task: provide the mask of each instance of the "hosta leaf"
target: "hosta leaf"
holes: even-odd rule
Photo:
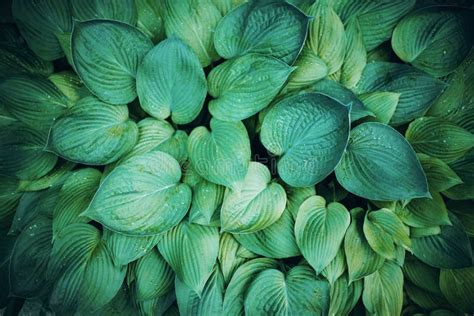
[[[214,35],[214,29],[221,18],[221,14],[211,0],[185,0],[179,1],[169,0],[165,0],[160,4],[163,9],[161,10],[167,37],[175,35],[192,48],[198,57],[203,67],[207,66],[218,57],[215,51],[213,39]]]
[[[474,300],[474,267],[467,267],[469,268],[451,270],[449,269],[441,269],[440,278],[440,287],[443,294],[452,305],[457,307],[460,310],[466,313],[474,313],[474,307],[471,305]]]
[[[241,265],[247,261],[247,259],[239,256],[238,252],[242,247],[235,239],[233,235],[228,233],[221,233],[220,236],[219,250],[218,257],[219,265],[224,279],[224,283],[227,285],[234,273]]]
[[[229,187],[235,187],[237,183],[242,181],[246,175],[251,152],[250,149],[250,144],[247,132],[243,123],[239,122],[234,123],[221,121],[216,119],[211,119],[210,126],[210,132],[206,127],[202,126],[195,128],[190,135],[188,142],[188,146],[189,158],[194,170],[202,177],[211,182]]]
[[[8,229],[11,224],[11,218],[15,212],[17,206],[22,195],[18,190],[19,181],[17,179],[8,177],[1,176],[0,179],[0,230],[4,228]]]
[[[439,193],[431,192],[432,198],[413,199],[406,207],[407,214],[403,213],[402,219],[405,223],[413,227],[427,227],[443,225],[450,225],[451,223],[448,216],[448,212],[444,203],[443,199]]]
[[[418,117],[422,116],[439,95],[445,87],[445,83],[413,67],[407,65],[385,62],[371,62],[365,67],[360,80],[354,89],[357,94],[361,94],[378,91],[386,91],[398,93],[400,94],[399,102],[393,115],[390,122],[393,125],[400,125],[409,122]]]
[[[471,31],[474,25],[472,19],[472,13],[465,9],[434,6],[415,11],[402,19],[393,31],[392,44],[393,49],[399,58],[408,63],[437,77],[441,77],[446,75],[453,71],[464,59],[468,54],[472,46],[473,38]]]
[[[439,282],[440,270],[425,264],[418,260],[413,256],[409,255],[402,269],[405,277],[412,283],[418,287],[428,292],[440,295],[442,294],[440,289]]]
[[[223,309],[224,281],[221,272],[217,266],[209,278],[200,296],[188,287],[177,278],[175,283],[176,293],[176,297],[180,315],[200,315],[204,316],[211,315],[222,315]]]
[[[400,315],[402,309],[403,299],[403,274],[400,267],[395,263],[391,261],[386,261],[382,267],[372,274],[364,278],[363,304],[370,313],[380,315]]]
[[[417,156],[421,164],[426,175],[429,187],[431,191],[435,192],[439,192],[444,191],[454,186],[463,182],[460,178],[445,162],[440,159],[436,158],[421,153],[416,155]]]
[[[57,161],[57,156],[44,150],[46,146],[47,139],[47,135],[44,133],[19,124],[14,124],[5,129],[0,135],[0,174],[21,179],[38,179],[45,175],[54,168]]]
[[[126,104],[136,99],[136,75],[138,67],[146,54],[153,47],[149,38],[137,29],[124,23],[107,20],[91,20],[84,22],[76,22],[72,36],[72,56],[75,69],[84,83],[92,93],[105,102],[113,104]]]
[[[257,258],[242,265],[236,270],[229,284],[226,289],[224,300],[224,305],[223,310],[225,315],[245,315],[244,306],[244,302],[248,289],[251,284],[260,273],[264,271],[273,271],[273,269],[277,267],[277,261],[267,258]],[[258,294],[262,299],[261,293]]]
[[[12,116],[27,125],[37,129],[48,130],[55,118],[65,111],[67,107],[71,104],[64,94],[51,82],[43,76],[30,74],[20,74],[3,79],[0,83],[0,102]]]
[[[300,207],[295,224],[295,231],[296,241],[304,257],[317,273],[315,274],[320,274],[324,268],[328,266],[335,257],[344,237],[344,235],[350,223],[350,216],[348,211],[342,204],[336,203],[331,203],[326,206],[326,201],[321,196],[315,196],[307,199]]]
[[[448,164],[464,156],[470,149],[474,147],[474,134],[442,118],[428,117],[422,117],[412,122],[409,126],[406,132],[406,137],[416,151],[442,160]]]
[[[316,278],[311,268],[304,266],[296,266],[289,271],[286,275],[278,270],[274,269],[269,269],[262,272],[256,277],[249,287],[245,301],[245,313],[248,315],[295,315],[300,314],[323,315],[327,313],[329,302],[329,290],[327,282]]]
[[[266,107],[278,93],[290,74],[294,69],[278,59],[268,56],[264,56],[257,54],[245,54],[247,55],[227,61],[212,70],[208,77],[209,87],[209,94],[215,98],[209,102],[209,111],[217,119],[228,121],[237,121],[245,119],[255,114]]]
[[[70,9],[68,1],[58,0],[37,0],[33,1],[27,0],[16,0],[12,2],[12,13],[16,23],[29,46],[35,53],[43,59],[50,61],[63,57],[64,55],[62,48],[58,41],[57,34],[65,33],[70,31],[72,27],[72,22]]]
[[[316,194],[316,191],[313,185],[309,187],[300,188],[292,187],[286,187],[287,197],[287,202],[286,207],[292,214],[293,218],[296,218],[300,207],[303,202],[308,198]]]
[[[140,104],[144,111],[154,117],[161,119],[167,119],[170,115],[174,123],[181,124],[185,124],[190,122],[196,118],[202,108],[206,94],[206,78],[198,59],[194,52],[185,44],[177,38],[171,38],[161,42],[150,51],[146,55],[139,67],[137,71],[137,93],[140,100]],[[182,82],[188,82],[184,86]]]
[[[240,186],[233,190],[227,189],[224,198],[223,204],[221,210],[221,218],[222,230],[231,233],[247,233],[259,231],[275,223],[281,216],[285,208],[286,202],[286,193],[282,186],[271,180],[271,174],[266,166],[257,162],[250,162],[247,174],[244,180]]]
[[[461,179],[464,183],[455,186],[443,192],[443,194],[454,200],[459,200],[474,199],[474,174],[473,170],[474,162],[474,149],[472,149],[465,155],[460,159],[450,164],[450,166],[453,170]]]
[[[346,267],[346,261],[344,251],[342,247],[339,247],[339,249],[336,255],[333,260],[329,263],[329,265],[324,268],[321,273],[329,282],[332,286],[338,278],[342,276],[345,271]]]
[[[131,150],[136,143],[138,138],[138,129],[135,123],[129,119],[127,107],[123,105],[119,106],[115,106],[107,104],[92,96],[82,99],[64,113],[54,124],[50,133],[49,140],[49,149],[68,160],[84,164],[101,165],[110,163],[117,160]]]
[[[292,186],[303,187],[313,185],[319,182],[332,172],[338,163],[346,147],[349,134],[349,108],[331,98],[319,94],[309,93],[285,98],[273,107],[265,117],[260,135],[262,143],[268,151],[280,157],[278,161],[278,172],[283,181]]]
[[[348,269],[349,282],[353,282],[373,273],[379,269],[383,264],[385,260],[382,256],[378,255],[370,246],[363,232],[363,225],[365,217],[365,212],[362,208],[352,209],[351,212],[352,222],[347,230],[344,241],[344,248]]]
[[[133,274],[135,285],[135,291],[136,299],[141,301],[148,300],[164,295],[173,288],[174,274],[171,268],[164,259],[157,249],[153,248],[145,255],[137,260],[133,268]]]
[[[218,8],[222,15],[223,17],[233,9],[246,2],[248,1],[246,0],[212,0],[212,1],[217,8]]]
[[[454,213],[463,224],[465,230],[469,237],[474,237],[474,215],[471,211],[471,207],[472,201],[470,200],[461,201],[457,201],[447,200],[447,206],[452,213]]]
[[[353,18],[348,21],[346,26],[345,33],[346,40],[344,61],[341,67],[341,83],[348,88],[354,87],[360,79],[367,62],[367,54],[361,29],[357,18]]]
[[[203,180],[194,187],[192,188],[193,192],[193,198],[189,215],[189,222],[205,225],[219,225],[219,208],[221,205],[224,197],[225,187]]]
[[[363,103],[365,107],[375,114],[375,120],[382,123],[387,124],[389,123],[396,110],[397,106],[399,102],[400,94],[393,92],[372,92],[360,96],[360,99]]]
[[[144,236],[155,235],[165,231],[178,224],[188,211],[191,200],[191,190],[187,185],[180,183],[181,171],[178,162],[168,154],[157,151],[133,157],[117,167],[105,178],[87,210],[82,214],[101,223],[109,229],[129,235],[138,236]]]
[[[94,312],[112,300],[120,288],[125,277],[126,268],[115,266],[107,249],[101,240],[101,234],[98,229],[88,224],[77,223],[69,226],[60,232],[55,242],[48,267],[49,275],[56,280],[53,290],[49,299],[49,303],[53,309],[59,313],[69,312],[73,310],[88,312]]]
[[[58,72],[51,74],[48,78],[73,104],[83,97],[90,96],[90,93],[78,76],[72,71],[67,70],[67,71]]]
[[[95,19],[103,19],[114,20],[130,24],[131,26],[135,25],[137,18],[137,14],[135,4],[133,0],[110,0],[106,1],[94,0],[71,0],[71,9],[73,17],[77,20],[84,21]]]
[[[306,36],[308,23],[309,19],[299,10],[293,6],[287,3],[278,1],[257,1],[244,4],[235,9],[225,16],[216,28],[214,42],[218,54],[226,59],[244,55],[248,53],[256,53],[273,56],[289,64],[294,62],[303,45]]]
[[[24,180],[20,181],[18,189],[24,192],[31,192],[38,191],[53,187],[61,184],[71,175],[70,171],[76,167],[76,164],[71,162],[65,161],[59,161],[51,171],[46,175],[38,179],[32,180]]]
[[[413,150],[407,141],[396,130],[380,123],[364,123],[352,129],[349,144],[343,157],[335,172],[338,182],[348,191],[365,198],[373,200],[384,200],[388,201],[409,199],[429,196],[426,178]],[[395,182],[397,187],[392,187]]]
[[[295,69],[290,75],[287,83],[286,88],[290,90],[293,90],[305,87],[315,82],[324,78],[328,75],[328,67],[323,60],[322,60],[306,45],[302,50],[294,64]]]
[[[153,0],[136,0],[135,2],[137,13],[137,27],[151,38],[154,43],[156,43],[163,39],[165,36],[164,24],[161,11],[161,7]]]
[[[335,281],[335,283],[330,286],[330,298],[329,315],[348,315],[357,303],[362,293],[363,285],[362,281],[358,281],[350,283],[346,275],[343,275]]]
[[[219,234],[217,228],[192,224],[184,221],[164,234],[163,238],[158,245],[160,251],[165,259],[175,272],[177,277],[187,286],[199,296],[201,295],[205,286],[206,282],[209,278],[215,265],[218,254],[219,246]]]
[[[413,253],[418,259],[427,264],[434,267],[452,269],[463,268],[471,266],[473,262],[472,250],[470,242],[465,232],[461,222],[450,212],[449,216],[452,226],[449,225],[441,226],[441,231],[438,235],[433,235],[416,238],[412,238],[412,247]]]
[[[53,64],[43,60],[34,54],[31,50],[23,48],[21,49],[5,46],[0,47],[0,77],[4,78],[12,75],[21,74],[36,74],[48,76],[53,72]]]
[[[88,222],[87,218],[79,216],[88,206],[99,186],[102,174],[98,170],[90,168],[85,168],[74,172],[66,179],[59,192],[58,200],[53,212],[53,236],[57,236],[62,229],[73,223]]]

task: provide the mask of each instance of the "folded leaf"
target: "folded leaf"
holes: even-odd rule
[[[134,26],[137,19],[137,14],[134,1],[132,0],[110,0],[106,1],[94,0],[70,0],[72,14],[75,19],[81,21],[85,21],[95,19],[105,19],[123,22]]]
[[[193,198],[189,215],[190,222],[205,225],[209,225],[211,226],[220,224],[219,213],[224,196],[225,188],[222,186],[203,180],[197,184],[192,188],[193,192]]]
[[[286,88],[289,90],[294,90],[298,89],[303,88],[324,78],[328,75],[328,68],[325,62],[318,57],[306,44],[302,50],[294,64],[295,70],[290,74]]]
[[[222,233],[220,236],[218,259],[219,265],[224,279],[224,283],[227,285],[234,273],[241,265],[247,261],[247,258],[239,256],[239,251],[242,247],[237,241],[232,234],[226,233]]]
[[[365,107],[375,114],[375,120],[382,123],[387,124],[389,123],[395,112],[399,102],[400,94],[393,92],[371,92],[373,93],[364,94],[359,96]]]

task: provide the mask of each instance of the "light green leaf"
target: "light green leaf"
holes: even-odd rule
[[[215,119],[211,119],[210,126],[210,132],[206,127],[202,126],[195,128],[191,133],[188,142],[189,159],[194,170],[202,177],[211,182],[233,188],[240,182],[243,181],[247,171],[251,153],[248,135],[244,125],[240,122],[226,122]]]
[[[338,278],[342,276],[345,271],[346,267],[346,261],[344,251],[342,247],[339,247],[339,249],[337,252],[336,256],[329,264],[329,265],[324,268],[321,273],[329,282],[332,286],[335,283]]]
[[[454,186],[463,182],[460,178],[445,162],[440,159],[436,158],[420,153],[417,156],[422,166],[427,178],[429,188],[433,192],[439,192],[444,191]]]
[[[219,234],[217,228],[192,224],[184,221],[179,224],[164,234],[163,238],[158,245],[159,250],[165,259],[175,272],[177,277],[187,286],[199,296],[203,293],[206,282],[209,278],[215,265],[218,254],[219,246]]]
[[[404,137],[391,127],[378,123],[369,122],[360,125],[352,129],[349,144],[343,157],[335,172],[338,182],[347,190],[352,193],[368,199],[381,201],[406,200],[414,198],[429,197],[428,188],[426,178],[413,150]],[[397,184],[396,188],[392,187],[395,182]]]
[[[56,35],[61,33],[70,32],[72,28],[72,19],[69,5],[69,1],[59,0],[44,0],[40,1],[20,0],[16,0],[12,2],[12,13],[16,23],[19,28],[22,35],[25,39],[29,47],[40,57],[45,60],[50,61],[63,57],[64,54]]]
[[[219,213],[219,209],[223,200],[225,189],[225,187],[203,180],[192,188],[193,192],[193,197],[189,214],[189,222],[204,225],[218,226],[220,224]]]
[[[348,210],[341,204],[336,202],[326,205],[326,201],[321,196],[313,196],[303,202],[298,213],[295,224],[295,233],[296,241],[304,257],[318,274],[322,272],[336,256],[350,222],[350,216]]]
[[[189,208],[191,200],[191,190],[187,185],[180,183],[181,173],[180,167],[177,161],[169,155],[161,152],[156,151],[133,157],[117,167],[105,178],[87,210],[82,214],[102,224],[109,229],[128,235],[137,236],[147,236],[159,234],[178,224],[185,215]]]
[[[472,304],[474,300],[474,267],[468,267],[468,268],[452,270],[441,269],[440,278],[440,287],[442,292],[449,302],[454,306],[465,313],[471,314],[474,313],[474,308]]]
[[[138,28],[152,39],[153,43],[157,43],[165,37],[164,22],[162,16],[161,9],[157,2],[153,0],[135,0],[135,2],[137,13],[137,28]]]
[[[72,71],[66,70],[67,71],[58,72],[51,74],[48,78],[70,101],[73,104],[82,98],[90,95],[90,93],[78,76]]]
[[[257,113],[268,105],[275,97],[278,93],[290,74],[294,69],[278,59],[268,56],[264,56],[257,54],[245,54],[247,55],[227,61],[214,68],[210,73],[208,79],[208,84],[209,94],[215,98],[209,102],[209,111],[215,118],[226,121],[237,121],[245,119]]]
[[[359,300],[360,296],[362,293],[363,285],[362,281],[358,281],[350,283],[347,276],[343,275],[335,281],[335,283],[330,286],[330,298],[329,315],[348,315],[349,313],[355,306]]]
[[[44,150],[47,142],[47,135],[43,132],[35,130],[17,123],[5,128],[0,135],[0,174],[5,176],[14,177],[24,180],[38,179],[45,175],[54,168],[57,161],[57,156]]]
[[[231,190],[227,188],[221,210],[221,218],[222,230],[231,233],[249,233],[258,231],[268,227],[277,221],[281,216],[285,208],[286,202],[286,193],[282,186],[271,180],[271,174],[266,166],[257,162],[250,162],[247,174],[241,185]]]
[[[211,0],[183,0],[179,1],[171,0],[164,0],[160,5],[167,37],[176,36],[193,49],[200,61],[203,67],[205,67],[218,58],[217,54],[214,48],[214,30],[222,16],[218,9]]]
[[[324,78],[328,75],[328,68],[325,62],[320,59],[306,44],[302,50],[294,64],[295,69],[290,75],[287,84],[285,88],[289,90],[294,90],[302,88],[307,86],[315,82]]]
[[[185,44],[177,38],[171,38],[161,42],[150,51],[146,55],[139,67],[137,71],[137,93],[140,100],[140,104],[144,111],[154,117],[161,119],[165,119],[171,116],[172,120],[177,124],[185,124],[194,120],[202,109],[207,90],[206,85],[206,80],[204,72],[195,53]],[[182,83],[187,81],[187,85]]]
[[[244,302],[249,286],[262,271],[269,271],[269,269],[274,269],[278,266],[277,261],[267,258],[257,258],[241,265],[234,273],[230,282],[226,289],[224,300],[224,305],[223,310],[225,315],[245,315],[244,306]],[[261,293],[259,293],[258,297],[262,298]]]
[[[292,64],[297,57],[302,47],[306,37],[309,18],[297,8],[283,1],[253,1],[239,6],[224,17],[215,30],[214,44],[219,55],[226,59],[244,55],[250,53],[257,53],[272,56],[279,59],[288,64]]]
[[[115,106],[107,104],[92,96],[82,99],[64,113],[54,124],[50,132],[49,141],[48,145],[50,150],[67,159],[78,163],[96,165],[102,165],[114,162],[131,150],[136,143],[138,138],[138,129],[135,123],[128,118],[128,110],[125,105],[119,106]]]
[[[385,92],[375,92],[364,94],[359,96],[365,107],[375,114],[375,120],[381,123],[388,124],[393,116],[396,110],[400,98],[400,94],[395,92]]]
[[[79,76],[90,91],[100,99],[111,104],[126,104],[136,99],[136,76],[138,67],[146,54],[153,46],[149,38],[137,29],[127,24],[115,21],[105,20],[90,20],[85,22],[76,22],[72,35],[72,55],[74,66]]]
[[[395,263],[391,261],[386,261],[382,267],[372,274],[364,278],[363,303],[369,313],[380,315],[400,315],[402,309],[403,299],[403,274],[400,267]]]
[[[391,125],[400,125],[411,121],[423,115],[437,98],[445,87],[445,83],[415,68],[403,64],[384,62],[371,62],[365,67],[360,80],[354,88],[354,92],[358,94],[362,94],[379,91],[385,91],[399,93],[400,95],[399,101],[395,111],[390,121]]]
[[[224,283],[227,285],[234,273],[241,265],[248,260],[238,255],[239,251],[242,247],[235,239],[233,235],[228,233],[221,233],[220,236],[218,259],[219,265],[224,279]]]
[[[37,74],[47,76],[53,72],[54,68],[52,63],[41,59],[30,50],[25,48],[18,48],[6,46],[0,48],[0,77],[4,78],[10,76],[18,74]]]
[[[296,218],[300,207],[303,202],[308,198],[317,194],[314,186],[299,188],[289,186],[286,188],[287,196],[287,200],[286,209],[290,211],[293,217]]]
[[[85,21],[95,19],[104,19],[120,21],[134,26],[137,19],[137,14],[135,4],[133,0],[110,0],[106,1],[96,0],[71,0],[71,10],[74,18],[79,21]]]
[[[448,211],[441,195],[436,192],[431,192],[432,198],[413,199],[406,207],[407,213],[403,213],[402,218],[403,222],[413,227],[429,227],[443,225],[450,225],[451,223],[448,216]]]
[[[334,100],[321,94],[309,93],[288,97],[276,104],[265,117],[260,134],[261,140],[266,149],[275,155],[280,156],[278,163],[278,172],[283,181],[292,186],[303,187],[313,185],[319,182],[332,172],[338,163],[346,147],[349,134],[349,108]]]
[[[357,83],[359,81],[367,62],[367,54],[361,29],[357,18],[353,18],[348,21],[345,30],[345,34],[346,40],[344,61],[341,67],[341,83],[348,88],[353,88]]]
[[[349,282],[353,282],[369,275],[381,268],[385,260],[383,257],[378,255],[370,246],[364,234],[363,228],[365,216],[365,210],[358,208],[351,210],[352,223],[347,230],[344,240],[344,250],[346,255],[347,265],[347,269],[349,273]]]
[[[327,282],[316,278],[313,271],[307,266],[296,266],[286,274],[275,269],[269,269],[262,272],[256,277],[249,287],[247,293],[245,301],[245,314],[250,315],[326,315],[329,305],[329,288]]]
[[[420,152],[442,160],[447,163],[451,163],[465,155],[470,149],[474,147],[474,134],[442,118],[428,117],[422,117],[412,122],[409,126],[406,132],[406,138],[417,152]]]
[[[222,16],[224,16],[230,12],[233,9],[241,5],[246,2],[248,1],[246,0],[211,0],[214,4],[219,10],[221,12]]]
[[[391,41],[393,49],[399,58],[408,63],[437,77],[442,77],[452,72],[464,59],[468,54],[472,47],[473,38],[471,31],[474,26],[470,10],[452,7],[433,6],[418,10],[404,17],[398,24],[394,30]]]

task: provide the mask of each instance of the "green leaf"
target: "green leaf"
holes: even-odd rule
[[[219,246],[219,234],[217,228],[193,224],[183,221],[178,225],[166,232],[158,245],[159,250],[165,259],[175,272],[177,277],[187,286],[199,296],[201,296],[205,287],[206,282],[209,278],[215,265],[218,254]]]
[[[239,182],[243,181],[247,171],[251,153],[248,135],[244,125],[240,122],[226,122],[215,119],[211,119],[210,126],[210,132],[206,127],[202,126],[195,128],[191,133],[188,142],[189,159],[194,170],[202,177],[211,182],[233,188],[235,188]]]
[[[135,4],[133,0],[110,0],[106,1],[94,0],[71,0],[71,10],[74,18],[79,21],[85,21],[95,19],[103,19],[120,21],[134,26],[137,19],[137,14]]]
[[[429,197],[428,188],[426,178],[413,150],[407,141],[395,130],[388,126],[378,123],[369,122],[360,125],[352,129],[349,144],[343,157],[335,172],[338,182],[347,190],[352,193],[368,199],[381,201],[406,200],[414,198]],[[397,184],[396,188],[392,187],[395,182]]]
[[[348,21],[345,30],[345,34],[346,40],[344,61],[341,67],[341,83],[348,88],[353,88],[357,83],[359,81],[367,62],[367,53],[364,42],[363,35],[361,31],[358,19],[354,18]]]
[[[363,285],[362,281],[358,281],[350,283],[346,275],[343,275],[335,281],[330,287],[330,298],[329,315],[348,315],[350,311],[354,308],[358,301],[362,293]]]
[[[30,74],[19,74],[3,79],[0,83],[0,102],[11,115],[23,123],[35,129],[47,131],[55,119],[62,114],[71,103],[61,91],[51,82],[43,76]]]
[[[248,1],[246,0],[211,0],[214,4],[219,10],[221,12],[222,16],[224,16],[230,12],[233,9],[241,5],[246,2]]]
[[[152,248],[148,253],[137,260],[133,266],[132,271],[134,282],[136,299],[142,301],[149,300],[164,295],[169,291],[173,289],[174,273],[170,267],[156,248]]]
[[[398,24],[394,30],[391,41],[393,49],[399,58],[408,63],[437,77],[442,77],[452,72],[464,59],[468,54],[472,46],[473,37],[471,31],[474,26],[472,22],[472,12],[468,9],[455,8],[453,7],[432,6],[418,10],[404,17]]]
[[[360,99],[363,103],[365,107],[375,114],[375,120],[381,123],[388,124],[393,116],[396,110],[400,97],[400,93],[390,92],[372,92],[360,96]]]
[[[29,47],[40,57],[45,60],[50,61],[63,57],[64,53],[56,35],[61,33],[70,32],[72,28],[72,22],[69,1],[57,0],[44,0],[40,2],[27,0],[16,0],[12,2],[12,13],[16,23],[19,28],[22,35],[25,39]]]
[[[464,183],[455,186],[443,192],[443,194],[454,200],[459,200],[474,199],[474,174],[473,170],[474,162],[474,149],[472,149],[465,155],[460,159],[450,164],[450,166],[453,170],[461,179]]]
[[[25,180],[38,179],[45,175],[54,168],[57,161],[57,156],[44,150],[46,146],[47,139],[47,135],[44,133],[19,124],[14,124],[0,132],[0,174],[5,176],[14,177]]]
[[[402,219],[404,223],[413,227],[429,227],[443,225],[450,225],[451,223],[448,216],[448,211],[442,197],[439,193],[431,192],[432,198],[413,199],[406,207],[407,214],[404,213]]]
[[[432,157],[440,159],[447,163],[451,163],[465,155],[470,149],[474,147],[474,134],[442,118],[428,117],[422,117],[412,122],[409,126],[406,132],[406,137],[416,151],[426,154]]]
[[[351,212],[352,222],[347,230],[344,241],[344,248],[348,269],[349,283],[358,280],[371,274],[378,270],[384,264],[384,258],[376,253],[370,246],[364,234],[363,227],[365,216],[365,212],[362,208],[352,209]]]
[[[65,70],[67,71],[57,72],[52,74],[48,76],[48,79],[69,99],[71,103],[75,103],[82,98],[90,95],[90,93],[78,76],[73,71]]]
[[[469,237],[474,237],[474,214],[471,210],[472,200],[458,201],[447,200],[447,206],[452,213],[454,213],[463,224],[465,230]]]
[[[327,313],[329,302],[329,288],[326,281],[318,280],[311,269],[306,266],[296,266],[289,271],[287,275],[275,269],[269,269],[262,272],[256,277],[249,287],[247,293],[245,301],[245,313],[248,315],[296,315],[300,314],[323,315]]]
[[[217,226],[220,224],[219,213],[219,209],[223,200],[225,189],[225,187],[203,180],[192,188],[193,192],[193,197],[189,214],[189,222],[204,225]]]
[[[90,91],[103,101],[112,104],[126,104],[136,99],[136,79],[137,69],[148,51],[152,49],[153,45],[149,38],[137,29],[125,23],[107,20],[90,20],[85,22],[76,22],[72,35],[72,55],[74,66],[79,76]]]
[[[231,279],[235,272],[241,265],[247,261],[247,258],[239,256],[239,251],[243,248],[236,240],[232,234],[226,233],[221,233],[220,236],[218,259],[219,265],[224,279],[224,283],[227,285]]]
[[[470,242],[461,222],[450,212],[449,216],[452,226],[446,225],[441,227],[441,231],[438,235],[433,235],[416,238],[412,238],[412,247],[413,253],[418,259],[427,264],[434,267],[452,269],[463,268],[471,266],[473,262],[472,250]]]
[[[177,277],[175,283],[176,293],[176,297],[180,315],[201,315],[205,316],[210,315],[222,315],[223,309],[224,281],[221,273],[218,267],[216,267],[206,284],[201,295],[199,296],[182,282]]]
[[[286,87],[289,90],[294,90],[302,88],[307,86],[320,80],[324,78],[328,75],[328,68],[324,61],[322,61],[306,44],[302,50],[294,64],[295,69],[290,75]]]
[[[314,196],[307,199],[300,207],[295,224],[295,233],[296,241],[304,258],[306,259],[316,272],[316,274],[320,274],[324,268],[326,268],[336,256],[339,248],[341,245],[346,231],[350,223],[350,215],[346,208],[340,203],[331,203],[326,206],[326,201],[321,196]]]
[[[191,200],[191,190],[187,185],[180,183],[181,173],[180,167],[177,161],[169,155],[161,152],[156,151],[133,157],[117,167],[105,178],[87,210],[81,214],[102,224],[109,229],[128,235],[137,236],[147,236],[159,234],[178,224],[185,215],[189,208]]]
[[[372,274],[364,278],[363,303],[369,313],[380,315],[400,315],[402,309],[403,299],[403,274],[400,267],[395,263],[391,261],[386,261],[382,267]]]
[[[399,93],[400,95],[399,101],[395,111],[390,121],[391,125],[400,125],[411,121],[423,115],[437,98],[445,87],[445,83],[413,67],[407,65],[387,62],[371,62],[365,67],[360,80],[353,90],[356,94],[362,94],[379,91],[385,91]]]
[[[268,56],[264,56],[257,54],[245,54],[247,55],[227,61],[214,68],[210,73],[208,79],[208,84],[209,94],[215,98],[209,102],[209,111],[215,118],[226,121],[237,121],[245,119],[257,113],[266,107],[276,96],[287,79],[290,74],[294,69],[278,59]]]
[[[54,244],[48,267],[48,272],[51,278],[56,280],[53,290],[49,299],[49,303],[53,310],[60,313],[75,311],[94,312],[112,300],[120,288],[125,277],[126,268],[115,266],[107,249],[101,240],[101,234],[99,230],[89,224],[77,223],[69,226],[60,232]]]
[[[338,278],[342,276],[345,271],[346,267],[346,261],[344,251],[342,247],[339,247],[336,257],[332,260],[328,266],[322,270],[321,274],[329,281],[330,285],[333,285]]]
[[[7,229],[11,224],[11,218],[15,212],[18,204],[22,195],[18,190],[19,181],[17,179],[1,176],[0,179],[0,230],[4,228]]]
[[[57,203],[53,211],[53,236],[57,236],[62,229],[73,223],[88,222],[87,218],[79,216],[88,206],[99,186],[102,174],[98,170],[90,168],[84,168],[73,172],[66,180],[59,191]]]
[[[432,267],[423,263],[411,255],[409,255],[402,269],[404,274],[408,281],[409,281],[421,289],[428,292],[438,295],[442,294],[440,289],[439,282],[440,270]]]
[[[420,153],[417,156],[422,166],[427,178],[428,184],[430,191],[435,192],[439,192],[444,191],[456,185],[463,183],[463,182],[460,178],[445,162],[440,159],[436,158]]]
[[[154,0],[136,0],[135,2],[137,13],[137,28],[138,28],[152,39],[153,43],[157,43],[165,37],[164,22],[162,17],[161,8]]]
[[[285,208],[286,202],[286,193],[282,186],[271,180],[271,174],[266,166],[257,162],[250,162],[247,174],[241,185],[231,190],[227,188],[221,210],[221,218],[222,230],[231,233],[249,233],[258,231],[268,227],[277,221],[281,216]]]
[[[184,0],[180,1],[168,0],[164,0],[160,5],[167,37],[176,36],[193,49],[200,61],[203,67],[207,66],[218,57],[214,47],[213,37],[215,28],[222,16],[218,9],[211,0]]]
[[[260,134],[262,143],[271,153],[280,157],[278,161],[278,172],[283,181],[292,186],[303,187],[313,185],[319,182],[332,172],[338,163],[346,147],[349,134],[349,108],[331,98],[319,94],[309,93],[288,97],[276,104],[265,117]]]
[[[279,59],[288,64],[292,64],[296,59],[302,47],[306,37],[309,18],[294,6],[282,1],[254,1],[242,5],[233,10],[225,16],[216,28],[214,39],[214,44],[219,55],[226,59],[229,59],[251,53],[257,53],[272,56]]]
[[[474,308],[472,304],[474,300],[474,267],[468,267],[468,268],[452,270],[446,269],[441,269],[440,278],[440,287],[442,292],[449,302],[454,306],[465,313],[471,314],[474,313]]]
[[[47,76],[53,72],[53,63],[42,60],[30,50],[25,48],[19,49],[14,47],[4,46],[0,47],[0,77],[5,78],[13,75],[22,74],[37,74]]]
[[[202,109],[207,90],[205,74],[195,53],[185,44],[177,38],[171,38],[161,42],[150,51],[146,55],[139,67],[137,71],[137,91],[142,109],[152,116],[161,119],[165,119],[171,116],[172,120],[177,124],[185,124],[194,120]],[[182,82],[188,82],[184,86]]]
[[[117,160],[131,150],[136,143],[138,138],[138,129],[136,124],[128,118],[128,110],[125,105],[115,106],[105,103],[94,97],[90,96],[82,99],[64,113],[54,124],[50,132],[49,141],[48,145],[50,150],[67,159],[78,163],[96,165],[104,165],[113,162]]]

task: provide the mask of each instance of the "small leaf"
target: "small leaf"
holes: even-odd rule
[[[243,258],[238,255],[239,251],[242,247],[235,239],[233,235],[228,233],[221,233],[220,236],[219,250],[218,257],[219,265],[224,279],[224,283],[227,285],[230,281],[235,272],[241,265],[247,261],[247,259]]]
[[[440,159],[436,158],[420,153],[417,156],[421,164],[426,175],[429,187],[431,191],[435,192],[439,192],[444,191],[454,186],[463,182],[460,178],[445,162]]]
[[[353,88],[357,83],[359,81],[367,62],[367,52],[365,46],[362,32],[357,18],[353,18],[348,21],[345,30],[346,41],[344,62],[341,68],[341,83],[348,88]]]
[[[328,280],[331,286],[335,283],[338,278],[342,276],[345,271],[346,267],[346,261],[344,252],[342,247],[340,247],[336,255],[329,265],[325,267],[321,274]]]
[[[295,62],[294,67],[296,68],[290,75],[286,87],[289,90],[294,90],[298,89],[303,88],[324,78],[328,75],[328,66],[307,46],[305,46]]]
[[[204,225],[216,226],[220,224],[220,209],[219,209],[222,204],[225,188],[222,186],[203,180],[197,184],[192,188],[193,192],[193,198],[189,215],[189,222]]]
[[[397,106],[399,102],[400,94],[393,92],[373,92],[367,94],[361,95],[360,98],[366,108],[375,114],[375,120],[384,124],[388,124],[396,110]]]

